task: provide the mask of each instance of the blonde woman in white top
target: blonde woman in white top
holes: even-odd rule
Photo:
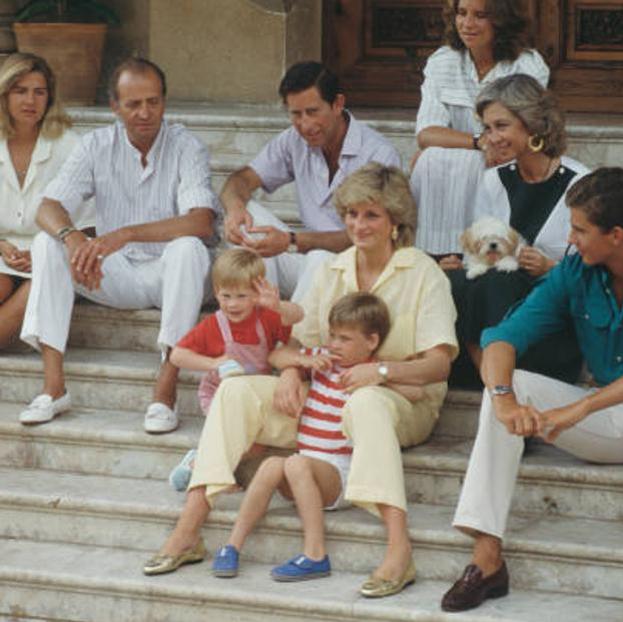
[[[34,55],[17,53],[9,56],[0,70],[0,348],[6,346],[17,333],[21,324],[30,286],[31,259],[29,249],[32,238],[38,232],[35,217],[44,190],[78,141],[78,136],[69,130],[71,122],[57,102],[54,75],[45,60]],[[85,207],[80,226],[88,226],[94,224]]]
[[[430,56],[425,68],[421,102],[416,121],[417,146],[421,149],[413,160],[418,162],[410,183],[420,210],[417,246],[435,255],[459,252],[458,236],[472,221],[473,200],[480,178],[486,167],[504,162],[481,134],[482,126],[474,111],[476,97],[483,88],[499,78],[520,73],[532,76],[545,88],[549,78],[549,69],[538,52],[529,47],[530,22],[525,11],[525,2],[514,0],[449,0],[444,10],[446,44]]]

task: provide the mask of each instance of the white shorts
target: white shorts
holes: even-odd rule
[[[330,506],[326,506],[324,509],[330,511],[340,509],[352,505],[344,499],[344,494],[347,482],[351,461],[351,454],[334,454],[325,452],[301,449],[299,453],[306,456],[327,462],[333,466],[338,472],[341,482],[341,490],[336,500]]]

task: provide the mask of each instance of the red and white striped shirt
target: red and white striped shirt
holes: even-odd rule
[[[339,375],[346,369],[335,364],[328,372],[322,371],[312,371],[311,384],[299,422],[297,441],[297,448],[301,449],[335,454],[352,454],[352,446],[350,442],[343,434],[341,430],[342,418],[342,409],[348,397],[339,384]],[[328,354],[327,349],[315,348],[304,349],[306,355]]]

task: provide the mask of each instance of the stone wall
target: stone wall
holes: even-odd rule
[[[169,0],[107,0],[121,15],[122,26],[111,30],[106,51],[105,72],[120,58],[129,53],[136,52],[146,55],[162,66],[168,76],[170,97],[177,100],[252,103],[272,103],[277,101],[276,88],[285,68],[293,62],[308,58],[321,59],[321,3],[317,0]]]

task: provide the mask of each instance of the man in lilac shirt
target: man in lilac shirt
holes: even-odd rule
[[[349,174],[371,161],[401,167],[400,156],[387,139],[353,117],[345,108],[345,97],[335,76],[319,62],[300,62],[289,68],[280,84],[279,93],[288,112],[292,126],[270,141],[249,165],[233,173],[226,182],[221,194],[221,201],[226,211],[225,228],[227,238],[231,243],[255,249],[266,259],[268,278],[280,287],[282,295],[298,300],[303,294],[316,266],[334,253],[340,252],[350,245],[341,221],[332,203],[333,192]],[[296,185],[298,210],[305,230],[295,232],[259,204],[250,200],[254,191],[260,187],[270,193],[293,180]]]

